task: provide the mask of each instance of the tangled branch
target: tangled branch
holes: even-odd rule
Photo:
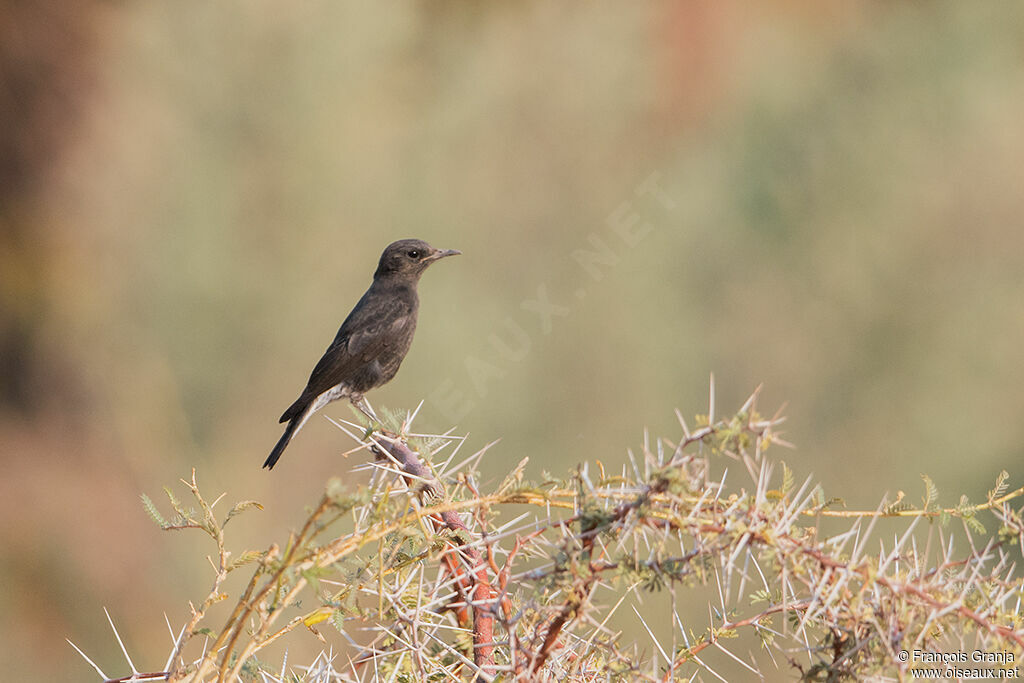
[[[346,657],[342,667],[326,655],[309,667],[291,667],[298,680],[370,680],[386,677],[588,681],[616,677],[663,682],[704,672],[724,678],[737,667],[756,672],[785,663],[809,679],[899,678],[917,664],[898,659],[899,650],[949,651],[970,648],[1018,653],[1024,651],[1024,624],[1018,611],[1024,589],[1012,555],[1024,549],[1022,511],[1009,505],[1024,489],[1007,492],[1005,472],[983,503],[941,508],[929,478],[921,509],[883,502],[874,513],[838,511],[809,477],[798,487],[791,469],[768,456],[768,450],[785,445],[778,430],[784,418],[759,416],[756,392],[735,415],[716,420],[713,404],[692,430],[681,417],[682,436],[676,441],[650,439],[614,473],[599,461],[580,465],[565,479],[526,480],[524,460],[488,492],[482,492],[475,469],[487,448],[460,460],[461,437],[413,435],[409,416],[386,427],[339,423],[372,458],[369,483],[352,492],[333,480],[301,528],[282,545],[234,556],[225,548],[224,525],[255,503],[241,502],[220,523],[193,478],[185,483],[199,509],[188,509],[169,492],[174,518],[167,521],[147,497],[146,509],[167,530],[197,529],[211,536],[218,550],[211,593],[190,613],[163,680],[234,681],[271,671],[255,655],[303,630]],[[227,574],[247,565],[253,572],[223,624],[209,629],[209,607],[228,598],[220,592]],[[652,624],[639,607],[643,594],[666,591],[673,606],[671,624]],[[706,595],[709,615],[680,614],[677,605],[681,593]],[[883,517],[910,518],[906,528],[887,544],[874,530]],[[761,641],[765,657],[743,656],[725,644],[743,634]],[[816,521],[824,516],[850,518],[850,528],[826,535]],[[982,513],[999,523],[996,535],[985,533]],[[336,628],[333,636],[319,631],[324,622]],[[639,625],[628,638],[622,628]]]

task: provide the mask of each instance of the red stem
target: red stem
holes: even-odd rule
[[[470,545],[453,545],[452,549],[444,554],[444,560],[449,572],[455,578],[463,604],[455,610],[460,622],[468,621],[467,606],[472,605],[474,642],[474,662],[481,671],[489,676],[494,674],[493,605],[495,596],[487,572],[487,565],[479,552]],[[418,488],[421,499],[427,494],[436,495],[443,493],[442,486],[414,452],[402,441],[388,433],[388,438],[376,442],[401,464],[408,485],[412,488]],[[445,527],[452,531],[469,535],[470,531],[454,511],[446,511],[429,518],[436,530]],[[469,570],[460,563],[460,558],[467,563]]]

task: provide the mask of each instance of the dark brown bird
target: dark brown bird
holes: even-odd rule
[[[297,400],[281,415],[280,422],[289,424],[262,467],[272,469],[294,435],[316,411],[333,401],[346,397],[363,410],[363,394],[373,388],[383,385],[394,377],[410,347],[417,322],[418,304],[417,286],[420,276],[430,264],[444,257],[460,254],[458,250],[438,250],[421,240],[407,239],[391,243],[382,254],[371,285],[344,321],[335,338],[313,370],[305,388]]]

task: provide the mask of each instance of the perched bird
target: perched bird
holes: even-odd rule
[[[417,322],[418,304],[417,286],[420,276],[431,263],[448,256],[460,254],[458,250],[438,250],[421,240],[407,239],[391,243],[382,254],[371,285],[344,321],[335,338],[313,370],[305,388],[297,400],[281,415],[280,422],[289,424],[262,467],[272,469],[294,435],[314,413],[332,401],[347,397],[365,412],[363,393],[392,380],[410,347]]]

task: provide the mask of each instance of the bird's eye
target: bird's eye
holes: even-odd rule
[[[415,259],[419,258],[420,254],[421,253],[417,250],[414,249],[407,252],[407,255],[411,258]]]

